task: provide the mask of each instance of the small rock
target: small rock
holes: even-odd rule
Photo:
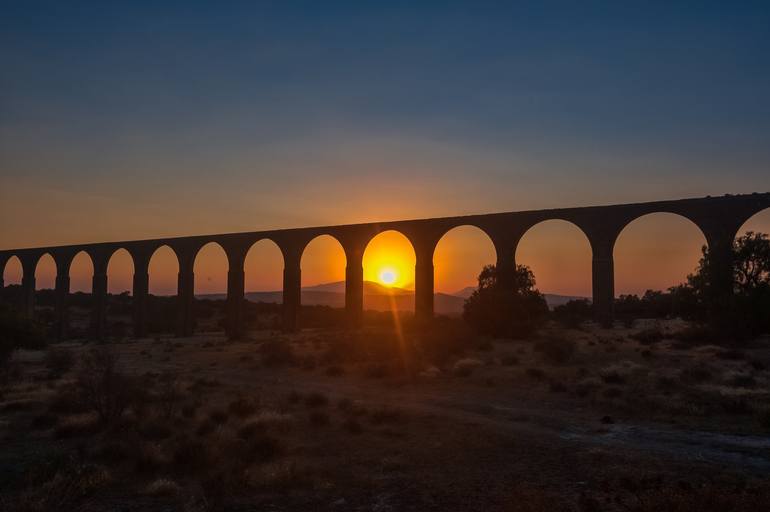
[[[606,424],[613,424],[615,423],[614,419],[610,416],[608,415],[606,415],[601,418],[601,423]]]

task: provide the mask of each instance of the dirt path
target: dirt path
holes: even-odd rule
[[[266,389],[305,392],[317,391],[331,396],[401,407],[415,414],[432,415],[465,424],[471,424],[516,437],[563,445],[566,449],[600,447],[621,451],[634,458],[633,451],[639,456],[653,456],[687,464],[705,464],[733,470],[764,474],[770,471],[770,437],[726,434],[676,428],[666,425],[625,421],[603,424],[595,411],[579,408],[567,400],[533,400],[520,391],[488,391],[478,387],[465,389],[439,382],[433,382],[391,387],[382,382],[367,380],[353,381],[344,377],[330,378],[319,375],[292,372],[288,375],[279,371],[271,371],[261,375],[251,375],[248,382]]]

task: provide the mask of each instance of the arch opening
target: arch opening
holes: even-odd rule
[[[538,223],[530,227],[521,238],[516,249],[515,258],[517,264],[529,266],[535,277],[536,287],[545,295],[550,308],[572,299],[590,299],[592,295],[592,251],[590,242],[582,229],[573,223],[562,219],[550,219]]]
[[[23,267],[20,259],[14,255],[6,261],[3,270],[3,287],[0,291],[0,300],[7,304],[13,308],[17,308],[21,300],[22,291],[21,290],[21,285],[23,274]]]
[[[79,251],[73,258],[70,263],[68,272],[70,279],[70,293],[91,293],[92,289],[94,270],[93,262],[89,254],[84,251]]]
[[[702,249],[706,244],[705,236],[695,223],[681,215],[665,212],[658,212],[641,216],[627,224],[617,237],[613,251],[615,274],[615,294],[643,296],[648,290],[663,291],[686,281],[687,276],[695,271],[702,254]]]
[[[133,286],[134,262],[130,253],[126,249],[122,248],[114,252],[109,259],[107,267],[108,283],[108,293],[115,295],[119,295],[123,294],[132,295]]]
[[[748,232],[759,233],[763,233],[770,236],[770,208],[766,208],[752,215],[737,231],[736,237],[745,235]]]
[[[274,241],[269,239],[261,239],[253,244],[249,249],[244,260],[244,287],[246,301],[244,305],[244,322],[247,330],[280,328],[282,316],[282,297],[284,260],[282,251]]]
[[[406,236],[396,230],[389,230],[380,233],[369,241],[364,251],[362,260],[364,284],[364,309],[384,311],[414,311],[414,294],[416,254],[411,242]]]
[[[120,248],[111,255],[107,265],[108,286],[107,307],[107,329],[108,333],[118,338],[124,338],[131,332],[133,312],[133,301],[132,297],[134,266],[133,258],[126,249]]]
[[[67,301],[67,310],[68,336],[75,338],[82,338],[88,336],[91,323],[92,307],[93,309],[92,290],[94,268],[91,256],[85,251],[79,251],[70,262],[68,271],[70,278],[70,289]]]
[[[330,235],[319,235],[307,244],[303,251],[300,264],[302,272],[301,278],[303,289],[307,287],[325,291],[344,294],[344,287],[346,256],[343,248],[339,241]],[[303,300],[303,303],[312,304]]]
[[[14,255],[6,261],[3,270],[3,278],[4,286],[17,285],[21,285],[23,274],[23,268],[20,259]]]
[[[486,232],[476,226],[468,225],[454,227],[441,237],[434,250],[433,256],[434,274],[434,311],[438,314],[458,315],[462,313],[464,302],[478,286],[478,276],[486,265],[496,264],[496,250],[493,242]]]
[[[34,273],[35,277],[35,290],[54,290],[57,272],[56,262],[50,253],[46,253],[39,258],[36,264]]]
[[[176,254],[171,247],[164,245],[157,248],[153,253],[149,261],[148,269],[149,279],[149,293],[147,299],[147,332],[152,333],[173,333],[176,327],[177,311],[177,299],[179,268],[179,262]]]
[[[40,324],[45,326],[46,330],[51,332],[56,322],[56,303],[55,286],[57,271],[56,263],[51,254],[46,253],[37,260],[35,267],[35,292],[33,318]]]
[[[196,329],[205,332],[218,332],[224,329],[226,295],[227,291],[227,275],[229,267],[227,254],[218,242],[209,242],[200,249],[196,255],[193,265],[193,271],[195,276],[194,289],[195,298],[193,312]]]

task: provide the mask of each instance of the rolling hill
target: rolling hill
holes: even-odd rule
[[[414,309],[414,291],[394,287],[390,288],[374,282],[364,281],[364,309],[385,311],[395,309],[401,311],[410,311]],[[301,304],[310,305],[323,305],[340,308],[345,306],[345,281],[340,281],[301,288]],[[452,294],[438,293],[434,294],[434,311],[439,314],[454,315],[462,313],[464,300],[471,295],[475,288],[468,287]],[[282,301],[282,291],[277,291],[245,292],[246,299],[252,302],[279,303]],[[573,299],[580,299],[584,297],[544,294],[550,309]],[[200,299],[224,299],[226,294],[206,294],[195,296]]]

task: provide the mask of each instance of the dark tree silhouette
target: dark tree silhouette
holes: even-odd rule
[[[728,308],[720,308],[714,301],[713,284],[711,279],[713,262],[708,247],[704,246],[703,254],[696,272],[688,276],[687,283],[680,293],[689,288],[697,301],[700,310],[709,322],[728,327],[738,337],[752,336],[770,331],[770,240],[766,234],[760,233],[748,232],[734,241],[732,253],[733,277],[733,302]]]
[[[465,301],[463,317],[477,332],[487,335],[517,338],[528,336],[542,323],[548,313],[548,309],[544,296],[536,289],[534,274],[527,266],[517,265],[509,284],[503,285],[498,278],[497,268],[493,265],[484,266],[478,278],[478,289]]]

